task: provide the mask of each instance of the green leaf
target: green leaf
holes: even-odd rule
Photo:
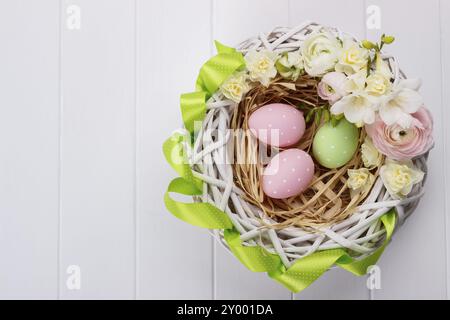
[[[321,107],[320,109],[318,109],[315,115],[315,119],[314,120],[316,125],[319,126],[320,124],[321,119],[323,110]]]
[[[330,111],[328,109],[324,109],[323,116],[324,122],[326,123],[330,121]]]
[[[301,110],[306,110],[306,106],[303,104],[301,103],[297,105],[297,108]]]
[[[366,77],[369,77],[370,73],[371,70],[370,70],[372,62],[370,55],[369,54],[367,65],[367,72]]]
[[[314,113],[315,109],[310,109],[307,114],[305,120],[307,123],[310,122]]]
[[[331,123],[333,127],[336,127],[339,123],[342,118],[343,118],[343,114],[338,114],[340,115],[331,115]]]

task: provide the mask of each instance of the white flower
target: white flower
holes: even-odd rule
[[[375,120],[375,113],[377,110],[377,104],[373,102],[373,98],[364,91],[359,91],[343,97],[342,99],[333,104],[330,110],[332,114],[338,115],[343,113],[345,117],[348,121],[353,123],[360,127],[365,124],[372,124]]]
[[[377,166],[381,163],[382,159],[382,155],[376,148],[373,143],[371,139],[367,135],[364,142],[361,146],[361,157],[365,167],[370,168],[376,167]]]
[[[378,96],[378,97],[386,94],[390,91],[391,85],[391,83],[389,79],[385,77],[382,73],[376,72],[374,72],[367,77],[366,82],[367,84],[366,91],[370,94],[374,96]]]
[[[380,97],[389,93],[391,89],[391,82],[392,74],[387,63],[382,59],[380,53],[377,53],[376,58],[376,68],[374,72],[369,75],[366,80],[367,85],[366,90],[369,94]]]
[[[305,70],[310,76],[319,76],[333,69],[338,59],[340,51],[342,47],[340,42],[335,36],[328,32],[321,32],[317,33],[314,33],[308,36],[302,44],[301,51],[303,57]]]
[[[386,78],[390,80],[393,76],[388,64],[385,60],[383,60],[380,53],[378,52],[376,56],[376,72],[380,74]]]
[[[225,97],[237,103],[239,103],[245,93],[247,93],[250,87],[247,81],[248,78],[245,72],[238,72],[229,78],[222,84],[220,89]]]
[[[367,72],[365,69],[363,69],[347,77],[347,81],[345,85],[345,89],[349,92],[363,91],[365,88]]]
[[[417,79],[412,79],[408,80],[402,80],[388,95],[380,97],[380,106],[379,113],[381,118],[386,125],[390,125],[397,124],[404,128],[409,128],[413,120],[411,114],[417,112],[423,104],[423,100],[420,94],[416,91],[420,86],[420,81]]]
[[[247,53],[245,57],[247,69],[249,72],[250,79],[254,81],[258,81],[265,86],[269,86],[270,80],[276,76],[277,72],[275,65],[278,55],[274,52],[267,50],[255,51],[257,50],[252,50]]]
[[[281,57],[277,60],[276,65],[278,71],[282,77],[295,81],[300,75],[304,68],[303,59],[299,50],[292,52],[287,52],[283,53]]]
[[[405,162],[397,162],[393,160],[388,159],[385,165],[382,166],[380,170],[380,175],[383,182],[387,190],[391,196],[395,199],[400,199],[405,197],[411,192],[413,185],[418,183],[422,181],[424,176],[424,172],[416,168],[410,160]]]
[[[356,73],[362,69],[366,69],[368,61],[369,55],[369,51],[366,49],[361,47],[358,43],[348,37],[343,40],[343,49],[340,54],[339,59],[335,67],[336,71],[343,72],[349,75]]]
[[[348,94],[347,90],[345,89],[345,85],[347,82],[347,78],[344,73],[336,72],[331,72],[324,75],[320,83],[318,84],[317,89],[318,95],[323,99],[328,101],[332,104],[344,96]]]
[[[351,197],[355,196],[362,193],[362,194],[366,193],[370,190],[375,179],[375,177],[370,173],[368,169],[364,168],[357,169],[348,169],[347,173],[348,173],[349,178],[347,181],[347,185],[350,189],[351,193]]]

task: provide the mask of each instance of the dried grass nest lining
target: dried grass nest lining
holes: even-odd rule
[[[263,210],[263,212],[277,222],[272,228],[279,229],[289,226],[296,226],[304,228],[330,225],[347,218],[353,213],[355,208],[365,199],[372,187],[366,192],[351,199],[350,192],[347,186],[347,170],[363,167],[361,156],[360,147],[365,137],[365,130],[361,129],[358,147],[353,159],[344,166],[333,170],[322,167],[315,161],[315,175],[308,189],[299,195],[286,199],[273,199],[266,196],[263,192],[260,180],[265,165],[259,155],[257,139],[248,132],[248,117],[260,107],[270,103],[284,103],[294,106],[301,104],[308,109],[316,107],[325,103],[317,96],[317,79],[306,75],[300,77],[294,82],[289,82],[282,78],[275,79],[267,88],[261,85],[252,89],[234,110],[231,121],[231,129],[235,132],[245,132],[245,134],[233,134],[234,158],[233,169],[235,184],[245,192],[245,199]],[[311,154],[312,144],[315,133],[319,127],[312,121],[307,127],[304,135],[298,144],[288,147],[301,149]],[[376,178],[378,176],[379,166],[371,169]]]

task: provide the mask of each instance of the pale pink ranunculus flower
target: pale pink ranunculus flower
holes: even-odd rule
[[[429,111],[423,105],[419,110],[411,115],[413,119],[409,128],[404,128],[398,124],[386,125],[381,119],[377,119],[374,123],[366,126],[366,131],[372,140],[376,148],[382,153],[391,159],[400,161],[414,158],[427,152],[432,147],[433,143],[432,128],[433,130],[433,120]]]
[[[328,101],[332,104],[341,98],[349,93],[345,89],[345,83],[347,82],[347,78],[345,74],[340,72],[331,72],[324,75],[321,81],[318,85],[317,90],[319,96],[324,100]]]

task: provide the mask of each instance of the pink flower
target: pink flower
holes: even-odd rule
[[[321,81],[318,85],[317,90],[319,96],[324,100],[328,101],[332,104],[341,98],[348,93],[344,88],[347,78],[344,73],[338,72],[331,72],[324,75]]]
[[[407,160],[423,154],[429,150],[433,144],[432,130],[433,126],[433,121],[430,113],[423,105],[418,111],[412,114],[412,122],[410,128],[404,128],[397,124],[387,125],[379,118],[372,125],[366,125],[366,130],[376,148],[382,153],[388,157],[395,160]]]

